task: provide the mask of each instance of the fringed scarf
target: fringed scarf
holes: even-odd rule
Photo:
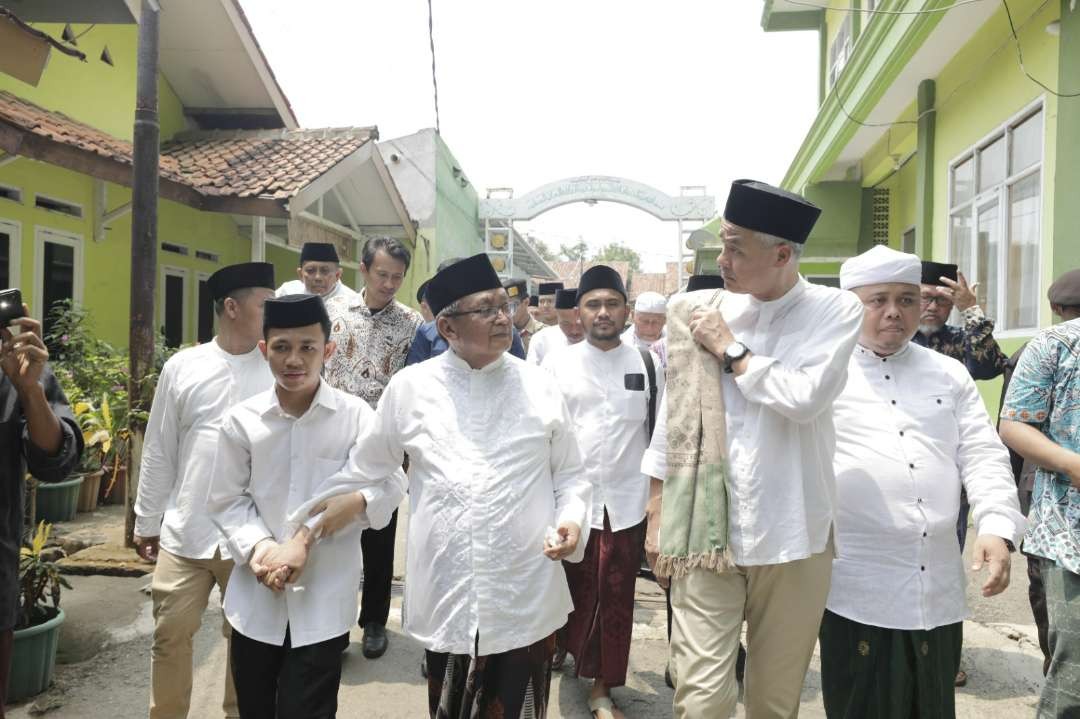
[[[668,362],[665,387],[667,407],[667,468],[663,491],[656,575],[679,578],[696,568],[720,571],[733,565],[728,546],[728,498],[725,484],[726,468],[725,410],[721,391],[722,361],[694,341],[689,328],[690,315],[698,307],[719,307],[723,290],[704,290],[677,296],[667,307],[667,346]]]

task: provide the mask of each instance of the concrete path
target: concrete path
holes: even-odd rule
[[[37,700],[14,707],[9,716],[20,719],[48,709],[48,716],[87,719],[145,716],[149,689],[149,649],[152,626],[149,597],[142,591],[149,578],[105,577],[71,577],[74,591],[66,592],[62,603],[68,615],[55,687]],[[970,676],[969,686],[957,691],[959,719],[1020,719],[1033,716],[1041,680],[1041,659],[1027,603],[1023,558],[1013,568],[1013,585],[1000,597],[985,601],[977,594],[982,578],[970,577],[968,593],[975,617],[965,624],[964,666]],[[422,648],[400,632],[400,585],[396,585],[390,624],[390,650],[381,660],[369,661],[360,654],[360,630],[355,630],[344,662],[339,717],[400,718],[426,717],[426,685],[419,672]],[[669,717],[672,693],[662,682],[667,650],[663,595],[654,584],[639,579],[628,686],[615,691],[615,700],[629,717]],[[213,596],[196,640],[196,662],[191,717],[198,719],[220,717],[225,658],[218,598]],[[584,704],[588,685],[558,671],[553,679],[550,717],[590,718]],[[801,717],[824,717],[821,705],[819,663],[815,655],[804,687]],[[405,512],[403,508],[395,565],[398,578],[403,574]],[[115,521],[107,510],[105,522]]]

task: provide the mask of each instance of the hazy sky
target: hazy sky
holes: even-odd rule
[[[549,181],[582,174],[608,174],[632,178],[676,195],[681,185],[705,185],[721,209],[731,180],[744,176],[779,183],[817,110],[817,33],[764,33],[760,26],[762,0],[433,0],[441,132],[468,178],[482,196],[488,187],[510,186],[519,195]],[[241,0],[261,44],[303,127],[377,125],[384,140],[435,125],[426,1],[415,0]],[[640,251],[647,269],[657,269],[676,252],[676,227],[627,206],[603,204],[565,206],[522,225],[555,247],[582,238],[594,248],[615,240]]]

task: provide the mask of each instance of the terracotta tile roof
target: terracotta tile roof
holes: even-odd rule
[[[372,127],[316,130],[235,131],[198,133],[182,136],[162,147],[160,161],[161,179],[175,185],[171,194],[163,187],[163,196],[191,203],[193,199],[230,197],[271,199],[282,203],[368,142],[378,138],[378,129]],[[133,144],[58,112],[48,110],[0,90],[0,147],[16,154],[27,154],[45,162],[54,161],[75,171],[94,174],[86,162],[50,157],[45,147],[27,148],[17,136],[5,131],[7,125],[18,133],[24,133],[130,167],[132,163]],[[106,180],[123,182],[123,177],[112,170]]]
[[[648,291],[655,292],[667,296],[672,293],[667,289],[667,277],[666,273],[643,273],[637,272],[632,275],[629,289],[630,301],[634,301],[641,294]]]
[[[217,196],[290,198],[300,190],[377,136],[376,128],[344,128],[323,130],[228,131],[191,134],[162,146],[162,158],[174,161],[185,182],[203,194]]]
[[[0,91],[0,121],[40,137],[85,151],[106,159],[118,161],[130,165],[132,161],[132,143],[116,138],[103,131],[73,119],[62,113],[48,110],[13,95],[5,91]],[[174,181],[183,182],[177,165],[163,158],[161,165],[161,176]]]

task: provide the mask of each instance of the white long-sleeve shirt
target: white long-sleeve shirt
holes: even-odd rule
[[[402,370],[390,380],[377,409],[378,421],[349,458],[351,471],[376,476],[401,463],[404,452],[410,457],[409,484],[410,514],[403,628],[426,648],[441,653],[492,655],[527,646],[563,627],[572,605],[563,567],[542,554],[547,527],[570,521],[581,527],[580,543],[571,561],[580,561],[588,538],[591,486],[585,477],[568,410],[553,378],[544,370],[506,354],[480,370],[474,370],[452,350]]]
[[[777,564],[803,559],[825,550],[833,522],[835,484],[832,461],[836,441],[831,406],[846,382],[848,362],[862,325],[863,307],[854,294],[800,280],[780,299],[763,303],[747,294],[725,292],[719,308],[734,336],[754,353],[743,375],[724,374],[721,383],[726,414],[728,478],[729,547],[737,564],[747,566]],[[661,480],[666,476],[666,394],[650,447],[643,458],[642,472]],[[714,291],[702,291],[703,300],[713,296]]]
[[[828,610],[860,623],[895,629],[928,629],[962,621],[967,615],[965,596],[966,579],[956,533],[961,487],[966,488],[978,534],[991,534],[1018,543],[1026,525],[1019,508],[1008,451],[1001,442],[967,369],[958,361],[913,343],[885,359],[859,345],[850,360],[848,383],[833,407],[838,440],[835,457],[837,490],[836,543]]]
[[[206,515],[205,504],[221,421],[231,407],[272,386],[274,381],[267,363],[258,348],[240,356],[224,352],[216,340],[179,351],[165,363],[157,385],[145,436],[137,497],[135,533],[142,537],[160,536],[160,546],[170,553],[192,559],[211,559],[221,545],[219,532]]]
[[[376,477],[343,470],[358,437],[374,423],[374,412],[361,400],[341,392],[322,382],[309,409],[298,419],[283,411],[274,388],[255,396],[229,412],[221,427],[206,511],[226,539],[235,564],[225,595],[224,611],[229,623],[245,636],[268,644],[283,645],[287,625],[292,646],[300,647],[346,634],[356,621],[358,587],[363,574],[360,538],[362,528],[384,528],[404,496],[406,480],[401,468],[389,468]],[[247,565],[255,545],[269,537],[280,543],[289,540],[302,524],[314,525],[307,515],[318,501],[334,494],[360,490],[368,503],[359,520],[328,538],[320,539],[312,548],[298,584],[304,591],[289,588],[277,594],[260,584]]]
[[[568,406],[583,459],[585,472],[593,487],[591,521],[592,529],[603,529],[605,508],[613,532],[636,526],[644,518],[649,492],[649,478],[641,472],[641,459],[648,446],[648,408],[649,390],[648,375],[641,353],[625,342],[606,352],[584,341],[548,354],[542,364],[556,379]],[[657,385],[657,411],[662,397],[664,377],[659,358],[652,355]],[[640,375],[642,389],[627,389],[627,375]]]
[[[527,353],[526,361],[539,366],[548,354],[570,345],[569,340],[558,325],[543,328],[532,336]]]

